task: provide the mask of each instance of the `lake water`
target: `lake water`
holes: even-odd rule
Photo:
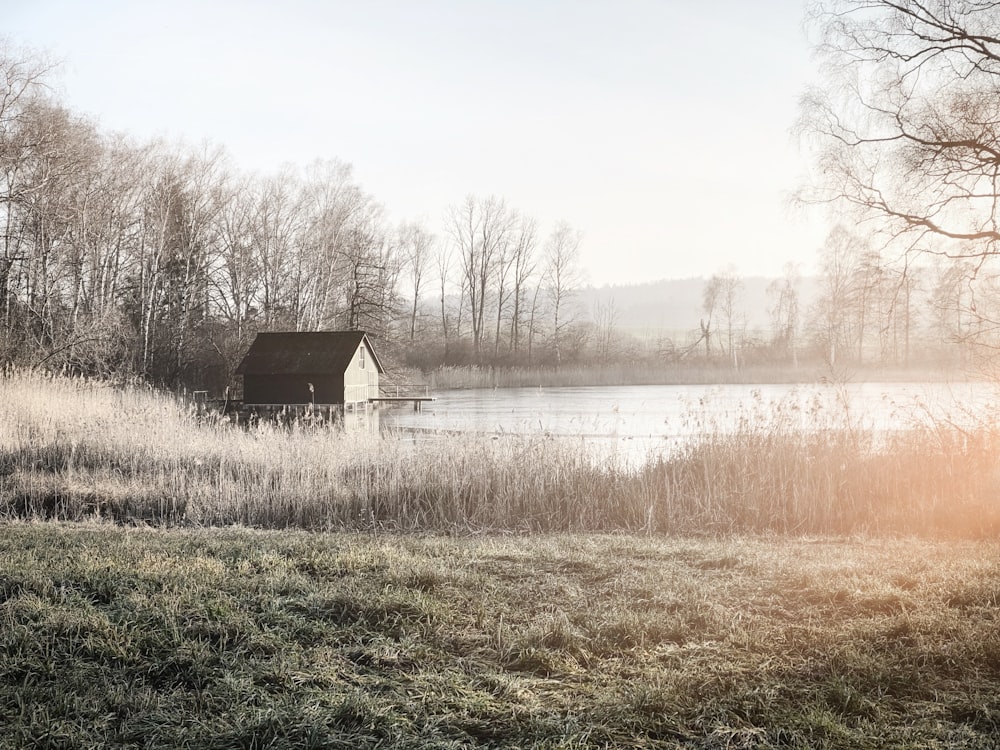
[[[381,427],[412,433],[429,435],[444,432],[570,436],[602,442],[634,441],[645,450],[672,445],[700,434],[731,431],[742,425],[766,427],[770,419],[805,430],[830,429],[846,426],[884,431],[906,429],[932,418],[946,418],[968,424],[992,410],[996,388],[984,383],[867,383],[857,384],[625,386],[613,387],[512,388],[446,391],[436,394],[437,399],[417,412],[406,406],[380,410]]]

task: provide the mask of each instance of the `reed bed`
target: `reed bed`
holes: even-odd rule
[[[430,439],[350,433],[330,425],[236,426],[223,419],[201,419],[181,400],[140,387],[16,374],[0,379],[0,513],[12,518],[107,519],[133,523],[246,526],[319,530],[412,531],[622,531],[652,533],[908,534],[983,537],[1000,532],[1000,483],[996,429],[987,423],[962,428],[943,422],[925,422],[904,433],[881,435],[858,426],[847,408],[837,413],[810,412],[780,404],[758,403],[726,431],[705,423],[697,436],[662,457],[639,462],[578,439],[557,439],[545,435],[435,436]]]

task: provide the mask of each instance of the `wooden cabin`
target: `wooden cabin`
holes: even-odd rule
[[[327,331],[323,332],[259,332],[235,372],[243,377],[243,403],[247,406],[322,405],[339,405],[353,408],[379,396],[379,376],[384,370],[367,335],[361,331]]]

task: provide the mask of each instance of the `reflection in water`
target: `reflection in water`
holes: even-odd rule
[[[365,407],[350,409],[346,409],[342,415],[344,432],[376,434],[380,432],[381,410],[377,407],[370,407]]]
[[[861,384],[657,386],[522,388],[447,391],[437,394],[437,400],[418,412],[405,408],[382,409],[382,430],[430,435],[442,432],[543,435],[582,438],[589,441],[636,444],[628,451],[649,454],[699,435],[725,433],[741,429],[819,430],[844,428],[886,431],[906,429],[936,418],[968,424],[991,409],[986,408],[995,394],[992,385],[982,383],[869,383]]]

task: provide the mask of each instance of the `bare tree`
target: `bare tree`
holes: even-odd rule
[[[260,268],[253,222],[256,206],[250,183],[244,179],[233,183],[231,179],[220,199],[218,267],[214,269],[211,280],[213,306],[232,327],[237,341],[241,342],[245,339],[247,325],[252,320],[263,275]]]
[[[856,340],[852,335],[851,325],[855,296],[854,284],[857,278],[858,260],[864,249],[860,239],[839,225],[831,231],[821,251],[818,295],[812,312],[811,323],[815,337],[823,349],[827,364],[831,367],[839,363],[841,352],[852,348]]]
[[[934,278],[931,293],[932,328],[942,342],[959,343],[965,338],[968,330],[968,321],[965,312],[969,306],[972,280],[974,276],[974,266],[970,261],[960,263],[938,262],[933,269]]]
[[[104,372],[121,354],[121,336],[109,341],[121,319],[112,306],[111,292],[121,271],[119,246],[112,234],[118,194],[115,179],[118,173],[105,156],[110,153],[91,122],[77,116],[39,93],[7,105],[8,120],[0,125],[0,164],[2,168],[0,207],[4,227],[3,252],[0,258],[0,308],[3,314],[3,359],[13,359],[18,349],[32,361],[86,368],[88,361]]]
[[[856,360],[859,364],[865,360],[865,346],[870,334],[870,324],[874,321],[875,325],[881,330],[884,322],[881,318],[881,303],[884,286],[885,270],[883,258],[877,250],[866,247],[861,249],[853,260],[853,272],[850,281],[853,317],[852,321],[856,348]]]
[[[215,265],[215,255],[218,251],[217,214],[221,204],[222,152],[215,150],[171,158],[161,163],[155,188],[148,208],[147,239],[149,246],[144,321],[143,372],[156,380],[176,385],[190,366],[202,364],[189,348],[196,349],[204,338],[193,335],[207,319],[210,269]]]
[[[411,344],[415,341],[420,294],[432,259],[434,243],[434,237],[425,227],[418,223],[410,222],[401,225],[398,232],[400,247],[409,274],[409,278],[413,296],[412,305],[410,309],[409,338]]]
[[[732,362],[735,370],[739,367],[737,341],[743,338],[745,326],[745,315],[741,307],[744,284],[735,267],[731,265],[717,275],[719,286],[719,309],[724,321],[726,336],[726,348],[728,357]]]
[[[703,287],[702,296],[702,310],[705,316],[699,320],[700,334],[700,340],[705,342],[705,357],[712,357],[712,336],[715,332],[714,319],[722,292],[722,281],[717,274],[710,277]]]
[[[439,243],[435,258],[435,264],[438,271],[441,334],[444,340],[444,360],[447,364],[449,351],[449,337],[450,329],[447,305],[448,297],[448,284],[453,261],[453,248],[446,243]]]
[[[296,330],[309,331],[335,327],[344,314],[345,289],[351,282],[351,269],[344,262],[344,251],[350,236],[354,250],[360,247],[355,231],[373,202],[354,181],[351,166],[336,160],[317,160],[307,168],[302,197],[302,230],[296,243],[293,276],[293,312]]]
[[[528,283],[536,268],[535,249],[537,241],[537,225],[534,219],[522,216],[517,231],[512,254],[513,272],[513,307],[510,318],[510,332],[509,336],[511,352],[516,355],[520,350],[521,332],[527,303]]]
[[[145,195],[143,172],[150,148],[136,146],[121,137],[105,139],[97,168],[81,211],[85,218],[81,233],[89,247],[88,262],[83,294],[87,310],[98,315],[104,315],[121,303],[120,294],[125,275],[137,255],[141,235],[142,205]]]
[[[464,280],[469,302],[474,352],[477,361],[481,360],[485,333],[486,310],[492,281],[496,278],[497,263],[507,255],[516,221],[516,216],[503,200],[495,197],[479,200],[469,195],[463,204],[450,208],[448,212],[449,231],[458,251],[459,264]]]
[[[345,306],[343,320],[348,329],[365,330],[385,339],[389,334],[390,322],[398,304],[398,280],[401,268],[399,253],[389,237],[381,206],[370,205],[366,211],[342,238],[340,254],[340,264],[346,273],[343,291]]]
[[[530,365],[533,361],[535,336],[539,334],[542,301],[543,283],[544,280],[539,279],[535,285],[531,295],[531,302],[529,308],[528,326],[527,359]]]
[[[23,320],[22,333],[42,349],[60,345],[56,329],[67,327],[68,321],[61,319],[67,307],[71,310],[70,317],[75,317],[79,303],[87,251],[85,234],[87,197],[92,179],[96,174],[101,145],[93,128],[60,106],[36,97],[25,108],[19,124],[19,135],[31,153],[22,161],[20,184],[22,194],[17,206],[19,231],[23,245],[21,265]]]
[[[593,317],[595,330],[597,355],[600,359],[606,361],[610,359],[614,353],[617,336],[616,331],[618,323],[618,312],[613,295],[606,302],[596,301]]]
[[[579,249],[583,234],[565,222],[560,222],[550,234],[545,247],[545,266],[544,279],[553,319],[552,332],[553,347],[557,367],[561,362],[562,354],[560,344],[566,330],[574,321],[570,304],[574,295],[578,292],[583,280],[582,273],[579,263]]]
[[[304,203],[301,195],[303,187],[289,168],[252,184],[254,207],[251,222],[255,262],[260,274],[260,326],[268,331],[280,327],[294,326],[297,310],[298,290],[294,283],[299,278],[294,273],[297,257],[296,251],[300,248],[304,230]]]
[[[9,281],[14,264],[25,260],[22,244],[23,237],[17,226],[19,206],[27,196],[27,185],[22,182],[26,161],[34,156],[35,144],[33,139],[25,137],[25,119],[29,103],[46,88],[45,80],[52,67],[37,54],[17,49],[0,38],[0,233],[0,309],[3,313],[5,328],[9,329],[11,321],[12,303]]]
[[[908,366],[911,361],[911,344],[918,317],[916,306],[917,300],[923,291],[922,287],[926,274],[926,267],[904,268],[894,272],[891,282],[889,303],[891,310],[892,332],[891,336],[892,354],[894,360]]]
[[[499,245],[493,273],[493,287],[495,295],[495,306],[496,310],[493,346],[493,363],[495,364],[499,358],[501,343],[501,329],[504,314],[510,303],[513,295],[510,280],[515,264],[516,255],[515,250],[514,227],[512,226],[508,237]],[[516,216],[512,216],[513,222],[517,221]]]
[[[886,242],[897,242],[901,252],[939,252],[950,257],[982,257],[996,254],[1000,243],[1000,189],[1000,12],[996,3],[985,0],[821,0],[813,5],[810,18],[817,33],[825,80],[804,98],[801,128],[817,143],[819,182],[802,192],[805,200],[839,203],[856,209],[861,220],[874,219]],[[930,236],[947,242],[932,244]]]
[[[771,319],[773,343],[785,351],[793,367],[797,367],[797,332],[800,324],[799,317],[799,288],[800,277],[797,265],[792,263],[786,263],[783,277],[773,280],[766,289],[771,302],[769,311]]]

